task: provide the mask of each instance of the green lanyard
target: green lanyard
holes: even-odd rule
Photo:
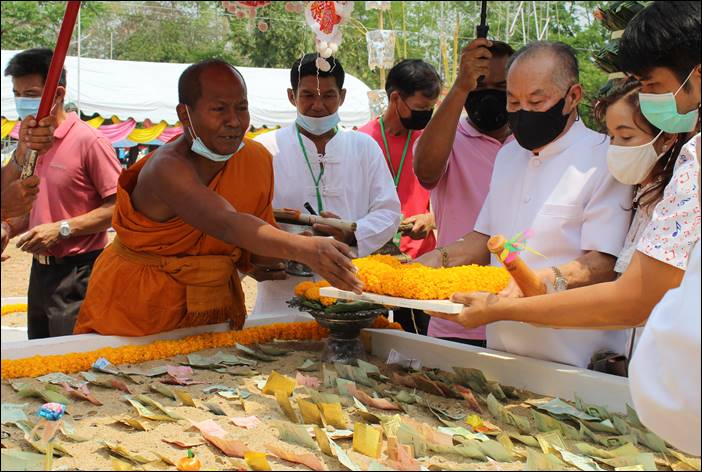
[[[317,209],[319,214],[323,211],[323,204],[320,189],[320,182],[322,177],[324,173],[324,167],[320,162],[320,171],[317,177],[315,177],[314,172],[311,165],[307,154],[306,149],[302,142],[301,135],[297,126],[295,126],[297,137],[311,175],[313,181],[315,185],[316,196],[317,200]]]
[[[379,120],[383,141],[385,148],[385,156],[394,179],[394,183],[397,190],[400,180],[401,173],[404,165],[405,159],[411,138],[411,130],[408,130],[408,132],[405,145],[401,156],[401,160],[397,172],[394,171],[388,144],[385,132],[383,120],[382,115]]]

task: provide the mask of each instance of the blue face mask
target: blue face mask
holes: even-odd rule
[[[235,154],[241,150],[244,146],[243,139],[235,153],[226,155],[216,153],[210,150],[195,133],[194,126],[190,117],[188,108],[186,105],[186,112],[190,125],[190,132],[193,139],[191,147],[191,151],[214,162],[226,162]]]
[[[15,97],[16,110],[18,114],[20,120],[22,120],[26,117],[30,115],[36,117],[38,112],[41,100],[41,97]]]
[[[298,110],[296,121],[297,125],[314,135],[318,136],[326,133],[337,126],[340,121],[340,119],[337,112],[324,117],[311,117],[303,115]]]
[[[689,132],[695,129],[699,113],[697,109],[684,114],[678,113],[675,97],[682,89],[692,75],[694,69],[675,93],[654,94],[648,93],[639,93],[639,99],[641,112],[650,123],[661,130],[670,133],[682,133]]]

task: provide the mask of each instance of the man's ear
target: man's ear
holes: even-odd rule
[[[293,107],[297,108],[295,96],[295,93],[292,88],[288,88],[287,91],[288,98]]]
[[[576,109],[578,105],[581,101],[583,97],[583,90],[581,84],[572,85],[567,95],[571,98],[571,103],[572,103],[570,111],[571,112]]]
[[[66,89],[64,86],[57,86],[56,90],[56,94],[54,99],[54,103],[65,103]]]
[[[176,107],[177,116],[183,130],[188,130],[192,129],[191,123],[187,113],[185,104],[179,103]],[[183,133],[190,138],[190,130],[188,133]]]
[[[342,88],[340,92],[340,102],[339,106],[341,107],[343,104],[345,100],[347,90],[343,88]]]

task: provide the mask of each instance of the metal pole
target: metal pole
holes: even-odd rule
[[[80,89],[81,80],[80,79],[80,73],[81,65],[80,67],[81,49],[81,12],[79,9],[78,13],[77,26],[78,35],[77,58],[77,100],[78,116],[80,117],[81,110]]]
[[[384,65],[380,65],[379,69],[380,79],[380,88],[383,89],[385,88],[386,77],[385,76],[385,70]],[[380,30],[384,30],[384,25],[383,12],[380,8],[378,11],[379,19],[379,28]]]

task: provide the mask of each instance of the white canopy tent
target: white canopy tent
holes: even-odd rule
[[[178,121],[175,108],[178,102],[177,85],[179,77],[188,64],[159,63],[80,58],[80,101],[78,95],[78,58],[69,55],[66,60],[68,102],[79,103],[82,112],[87,115],[97,113],[108,119],[114,115],[121,120],[132,118],[139,122],[148,119],[155,123],[163,120],[172,125]],[[254,127],[284,125],[292,124],[296,116],[295,108],[289,103],[286,90],[290,87],[289,69],[274,69],[239,67],[247,83],[251,122]],[[356,77],[346,74],[344,87],[348,90],[345,101],[339,112],[342,126],[361,126],[370,120],[370,111],[367,94],[369,87]],[[18,119],[13,98],[11,78],[2,75],[1,87],[1,115],[11,120]],[[1,50],[1,58],[3,74],[8,62],[19,51]]]

